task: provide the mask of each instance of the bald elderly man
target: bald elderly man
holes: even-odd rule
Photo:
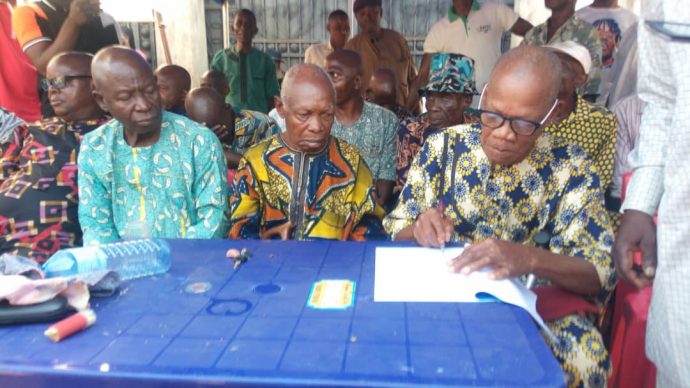
[[[610,369],[610,361],[596,323],[615,283],[615,274],[610,254],[613,238],[595,166],[581,149],[543,132],[543,126],[549,122],[558,103],[557,97],[561,80],[559,59],[547,49],[533,46],[513,49],[499,59],[480,101],[480,124],[450,127],[429,137],[411,167],[397,206],[383,223],[395,240],[411,240],[427,247],[437,247],[448,242],[467,242],[471,244],[451,263],[454,270],[465,274],[489,267],[491,278],[500,279],[536,275],[538,303],[548,298],[569,311],[540,310],[559,343],[549,343],[568,378],[569,386],[605,386]],[[539,231],[548,234],[548,250],[536,248],[532,240]]]
[[[82,245],[82,234],[78,218],[77,157],[82,137],[102,125],[110,119],[97,104],[91,93],[91,53],[69,52],[54,56],[48,63],[43,85],[56,116],[14,129],[7,141],[0,145],[0,237],[0,253],[10,253],[32,258],[40,264],[59,249]]]
[[[248,110],[238,110],[226,103],[224,98],[214,89],[203,87],[192,90],[187,97],[185,105],[189,118],[206,126],[213,130],[218,137],[224,150],[228,167],[232,169],[236,169],[242,155],[252,146],[267,138],[279,133],[280,129],[273,119],[262,113]]]
[[[277,108],[286,121],[286,132],[263,141],[247,150],[240,164],[231,188],[231,219],[230,238],[245,238],[313,240],[362,240],[382,236],[380,223],[385,211],[375,202],[374,183],[371,172],[355,147],[330,135],[336,108],[334,87],[324,70],[313,64],[299,64],[290,69],[284,78],[281,98],[276,99]]]
[[[163,65],[156,70],[154,74],[156,79],[163,109],[173,113],[185,116],[187,115],[185,108],[185,99],[187,94],[191,88],[191,77],[188,71],[182,67],[177,65]]]
[[[79,158],[79,183],[80,193],[79,216],[86,244],[111,242],[123,238],[133,238],[147,236],[167,238],[215,238],[224,236],[227,231],[227,172],[221,146],[216,136],[206,128],[186,118],[162,110],[158,87],[151,68],[137,52],[123,47],[110,47],[97,52],[92,65],[95,97],[100,106],[111,113],[114,119],[86,136],[83,141]]]
[[[551,50],[559,57],[562,67],[562,80],[559,94],[560,106],[555,115],[556,117],[551,125],[547,126],[544,131],[560,137],[573,144],[580,146],[595,163],[601,182],[602,191],[606,192],[612,180],[614,163],[617,123],[616,118],[609,110],[602,106],[590,103],[578,94],[577,90],[586,83],[588,71],[591,64],[590,55],[586,47],[571,40],[552,44],[545,47]]]

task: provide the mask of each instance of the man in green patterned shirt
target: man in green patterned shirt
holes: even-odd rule
[[[575,8],[576,0],[545,0],[545,6],[552,11],[551,17],[545,22],[528,31],[524,38],[523,45],[544,45],[571,40],[581,44],[589,50],[592,61],[592,65],[588,77],[587,83],[577,91],[588,101],[594,102],[600,92],[602,57],[602,46],[596,29],[590,24],[578,18],[575,14]]]
[[[334,83],[336,91],[336,118],[332,128],[332,134],[336,137],[340,138],[357,147],[369,167],[376,182],[377,201],[383,205],[391,198],[395,180],[396,158],[397,153],[396,142],[396,136],[398,125],[398,119],[394,113],[377,105],[365,101],[362,96],[362,77],[363,73],[361,57],[357,53],[351,50],[339,50],[330,54],[326,60],[326,70]]]
[[[219,141],[210,130],[184,117],[162,110],[158,87],[151,68],[137,52],[123,47],[113,46],[101,50],[93,59],[92,70],[95,99],[103,110],[111,113],[113,120],[90,132],[83,138],[78,159],[79,219],[83,233],[84,245],[110,242],[125,238],[136,238],[148,235],[157,238],[190,238],[205,239],[223,237],[227,231],[228,192],[227,170]]]

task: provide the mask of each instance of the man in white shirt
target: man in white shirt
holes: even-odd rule
[[[325,65],[326,57],[335,50],[343,49],[350,35],[350,27],[349,18],[346,12],[338,9],[329,14],[326,28],[329,34],[329,41],[327,42],[312,45],[306,49],[304,62],[318,65],[323,68]]]
[[[419,73],[410,90],[407,106],[409,110],[414,110],[419,100],[418,89],[425,85],[428,81],[431,58],[435,53],[443,53],[462,54],[475,60],[477,89],[481,90],[488,80],[490,74],[496,62],[501,55],[501,43],[504,33],[509,32],[522,36],[533,27],[530,23],[521,18],[510,8],[502,4],[492,1],[464,0],[453,0],[447,15],[434,24],[427,35],[424,44],[424,52]]]
[[[690,253],[690,213],[688,205],[690,190],[687,168],[690,163],[690,94],[690,42],[671,39],[653,30],[645,22],[640,22],[638,32],[639,53],[638,94],[647,105],[643,111],[638,143],[630,158],[633,172],[623,206],[624,215],[613,251],[619,276],[640,288],[653,283],[653,293],[647,325],[646,352],[657,368],[657,387],[690,387],[690,381]],[[674,0],[647,0],[641,18],[651,21],[660,20],[670,23],[690,24],[690,10],[685,2]],[[634,264],[632,257],[636,249],[642,250],[642,263]],[[653,216],[658,208],[658,225],[654,225]]]
[[[592,4],[577,11],[576,14],[579,18],[593,25],[596,29],[602,44],[602,81],[600,89],[600,101],[604,101],[608,94],[609,89],[612,76],[610,73],[614,60],[614,54],[619,44],[624,33],[638,21],[638,17],[630,10],[618,6],[618,0],[595,0]]]

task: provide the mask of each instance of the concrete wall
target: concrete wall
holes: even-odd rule
[[[101,0],[102,9],[111,14],[118,20],[125,21],[153,21],[153,9],[159,11],[162,15],[170,48],[172,63],[182,66],[190,72],[192,79],[192,87],[198,86],[200,77],[208,68],[206,29],[204,7],[204,2],[199,0]],[[163,50],[159,32],[156,31],[157,58],[159,66],[164,63]]]

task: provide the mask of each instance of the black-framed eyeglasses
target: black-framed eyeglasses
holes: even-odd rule
[[[537,122],[521,118],[507,117],[499,113],[481,109],[483,97],[487,85],[485,85],[478,104],[479,120],[481,124],[493,130],[500,128],[506,121],[509,121],[510,127],[516,135],[530,136],[545,123],[556,107],[559,99],[555,100],[551,108],[541,121]]]
[[[83,79],[91,79],[92,77],[88,75],[76,75],[72,76],[65,76],[57,77],[49,79],[42,79],[42,87],[44,91],[48,91],[49,88],[52,87],[59,90],[65,88],[72,80]]]

